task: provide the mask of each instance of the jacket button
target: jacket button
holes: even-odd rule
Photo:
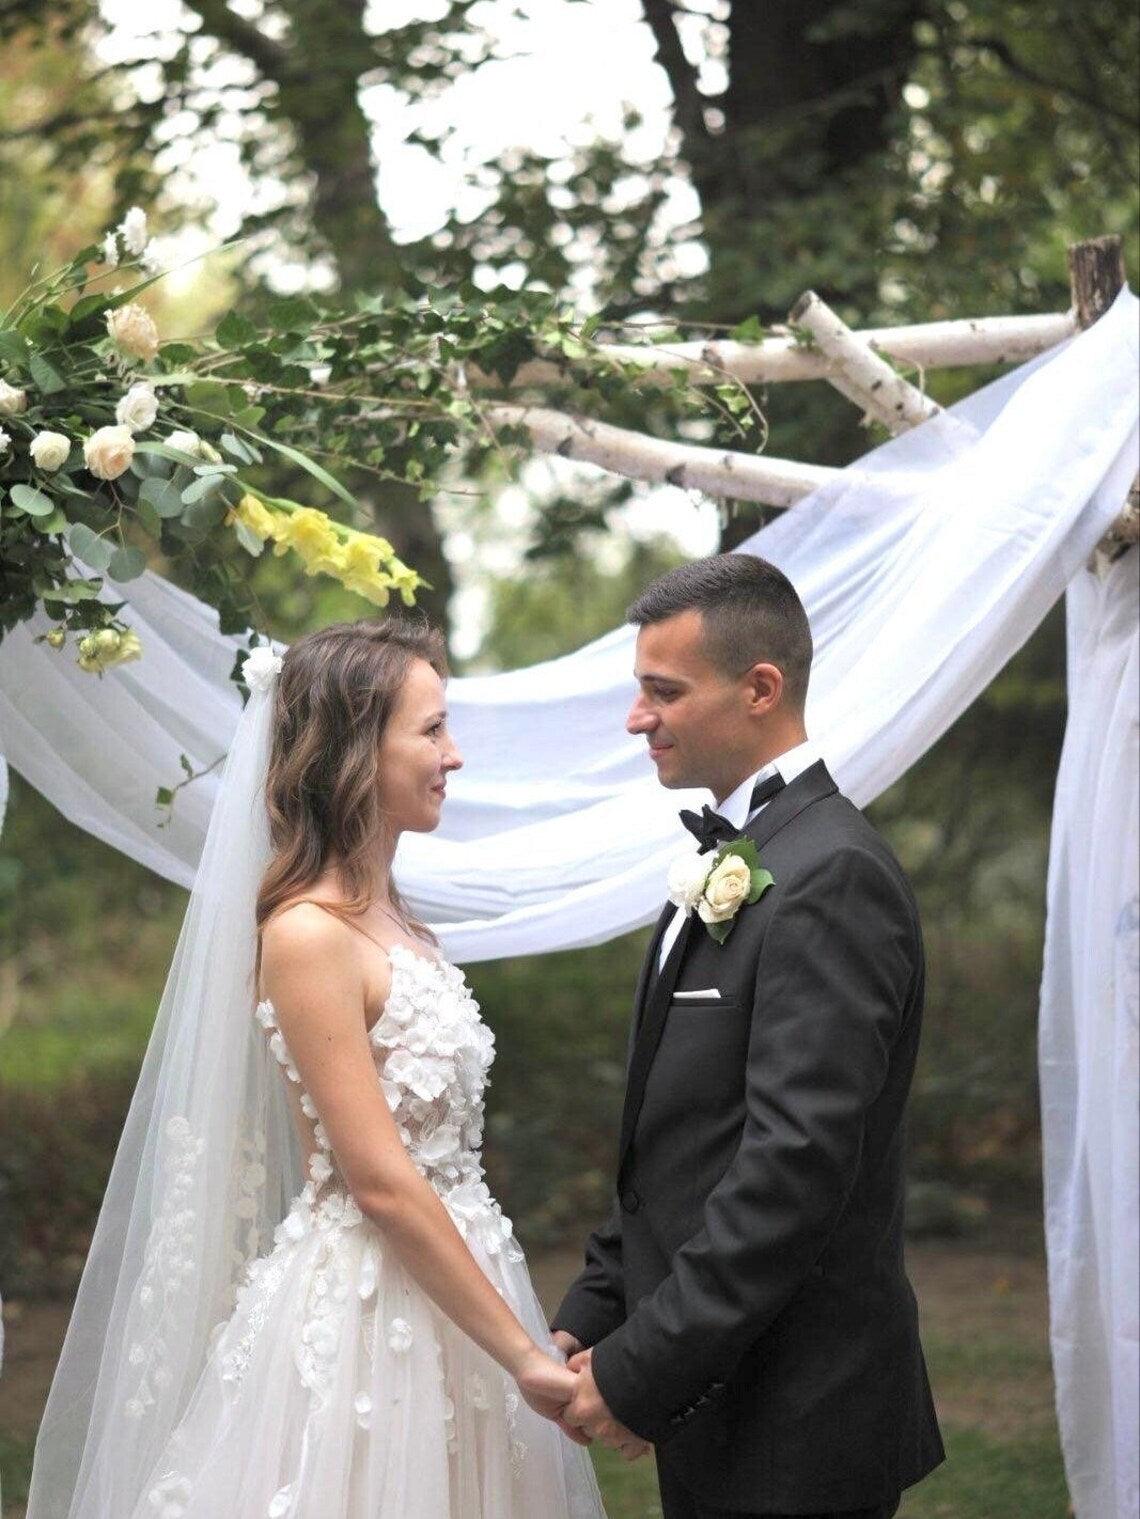
[[[641,1205],[641,1200],[639,1195],[633,1187],[627,1187],[622,1194],[621,1199],[621,1203],[623,1210],[629,1213],[636,1213]]]

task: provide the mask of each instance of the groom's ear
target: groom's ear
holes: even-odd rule
[[[745,695],[751,715],[762,717],[776,710],[783,700],[785,687],[783,674],[776,665],[765,662],[760,662],[752,666],[742,677]]]

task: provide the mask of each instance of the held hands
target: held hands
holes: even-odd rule
[[[560,1365],[537,1347],[515,1376],[520,1393],[531,1408],[554,1422],[576,1444],[588,1446],[594,1438],[620,1452],[625,1460],[632,1461],[648,1453],[651,1446],[613,1418],[594,1382],[590,1362],[591,1352],[583,1349],[575,1338],[563,1331],[556,1331],[552,1337],[558,1348],[571,1358],[567,1366]]]
[[[571,1371],[577,1373],[577,1383],[572,1400],[562,1413],[560,1424],[569,1433],[576,1432],[618,1451],[626,1461],[633,1461],[647,1454],[651,1448],[650,1444],[617,1421],[606,1404],[594,1380],[592,1369],[592,1350],[579,1350],[568,1362]]]

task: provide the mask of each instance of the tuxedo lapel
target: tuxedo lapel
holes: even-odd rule
[[[656,978],[662,939],[677,910],[673,902],[667,902],[656,923],[649,947],[643,960],[636,989],[633,1008],[633,1027],[632,1040],[635,1041],[643,1019],[646,998]]]
[[[804,771],[779,792],[742,831],[761,849],[778,832],[807,808],[825,797],[837,793],[838,787],[821,759]]]
[[[634,1031],[619,1145],[619,1178],[637,1124],[653,1059],[661,1040],[674,991],[694,923],[699,921],[695,912],[688,914],[659,974],[656,970],[662,937],[676,910],[669,903],[659,919],[642,969],[635,999]],[[838,789],[822,761],[817,762],[782,789],[742,831],[760,848],[805,809]]]
[[[649,1071],[663,1032],[670,1003],[696,914],[690,913],[685,918],[663,966],[655,976],[653,970],[659,950],[664,923],[656,934],[648,964],[648,976],[628,1076],[619,1147],[619,1176],[640,1112]],[[672,907],[664,922],[668,922],[672,915]]]

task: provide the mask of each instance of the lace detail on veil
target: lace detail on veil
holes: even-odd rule
[[[137,1310],[142,1321],[131,1341],[127,1357],[128,1365],[141,1368],[135,1388],[123,1406],[127,1416],[138,1420],[155,1401],[153,1387],[166,1386],[170,1374],[165,1364],[166,1346],[161,1330],[163,1318],[185,1282],[195,1274],[196,1266],[192,1256],[194,1211],[190,1203],[198,1160],[204,1151],[204,1140],[195,1136],[187,1119],[181,1115],[169,1118],[164,1132],[167,1142],[163,1165],[165,1178],[160,1205],[149,1234],[136,1295]]]

